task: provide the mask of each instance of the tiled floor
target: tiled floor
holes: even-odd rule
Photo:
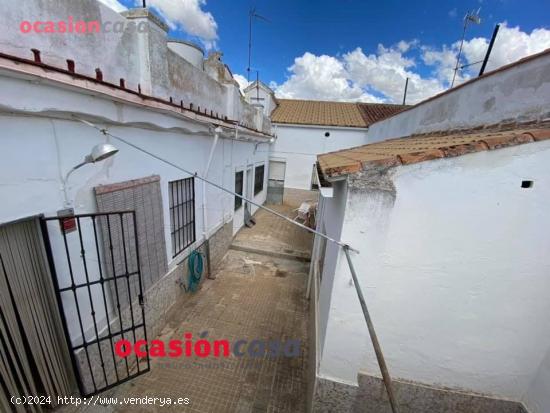
[[[106,397],[169,397],[173,398],[186,397],[191,400],[188,406],[169,407],[151,406],[108,406],[86,410],[104,412],[248,412],[285,412],[292,413],[305,411],[307,359],[307,302],[304,297],[309,263],[303,261],[275,258],[263,255],[230,250],[224,259],[216,280],[205,280],[201,290],[181,304],[175,304],[173,313],[160,338],[166,342],[171,339],[183,340],[184,333],[191,332],[195,341],[201,333],[207,332],[208,341],[226,339],[233,343],[239,340],[281,340],[300,339],[300,354],[296,357],[253,357],[249,356],[224,358],[153,358],[150,372],[105,394]],[[258,245],[257,237],[261,236],[265,246],[275,243],[283,248],[298,248],[306,250],[311,246],[311,237],[294,231],[290,224],[282,224],[280,220],[260,212],[256,215],[258,223],[254,229],[244,229],[238,236],[240,242]],[[291,212],[292,207],[279,207],[280,211]],[[269,236],[259,235],[267,232]]]
[[[305,255],[310,256],[312,241],[312,234],[307,231],[263,210],[256,212],[255,218],[257,223],[254,227],[241,230],[236,236],[234,242],[239,245],[246,244],[265,251],[279,252],[294,255]],[[270,208],[293,219],[297,216],[297,206],[285,204],[286,205],[269,205]]]

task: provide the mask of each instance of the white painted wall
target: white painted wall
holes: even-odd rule
[[[0,222],[6,222],[31,215],[42,214],[53,216],[64,206],[61,179],[69,169],[80,162],[93,146],[105,140],[104,136],[96,130],[69,117],[76,112],[79,116],[91,117],[97,125],[108,127],[110,132],[125,139],[192,172],[203,172],[213,140],[208,124],[201,124],[163,113],[114,101],[102,96],[92,96],[64,87],[58,87],[48,82],[42,83],[5,71],[0,74],[0,148],[0,197],[2,204],[0,211]],[[75,213],[96,212],[96,204],[93,189],[96,185],[113,183],[157,174],[161,176],[162,201],[164,210],[164,231],[168,261],[172,268],[181,257],[172,260],[171,246],[168,182],[189,176],[110,137],[109,140],[121,151],[114,157],[94,165],[87,165],[72,174],[69,181],[69,197],[74,201]],[[231,190],[234,189],[234,170],[240,165],[265,163],[267,168],[267,144],[252,136],[246,136],[258,142],[246,142],[229,139],[235,133],[226,131],[218,143],[208,178]],[[207,190],[207,217],[209,234],[215,232],[219,227],[233,218],[233,196],[210,186]],[[195,206],[197,245],[202,241],[202,184],[196,179],[195,192]],[[261,204],[265,201],[267,186],[255,199]],[[77,280],[85,280],[82,269],[76,269]],[[68,272],[61,271],[62,282],[68,282]],[[54,240],[54,249],[61,246],[61,239]],[[70,321],[76,326],[76,311]],[[91,279],[99,279],[99,274],[90,274]],[[88,315],[90,311],[83,308],[82,313]],[[191,247],[182,254],[187,254]]]
[[[243,171],[243,196],[257,203],[261,204],[265,203],[267,191],[267,184],[269,163],[265,157],[269,147],[269,144],[265,144],[261,144],[256,151],[257,154],[260,150],[261,151],[257,158],[251,158],[241,159],[235,164],[231,166],[233,173],[233,180],[232,184],[234,188],[234,174],[239,171]],[[255,167],[265,164],[264,175],[263,191],[254,196]],[[235,211],[234,210],[233,225],[233,234],[235,234],[244,226],[244,215],[245,201],[243,201],[242,206]],[[252,181],[252,190],[248,192],[247,183],[250,178]],[[251,213],[253,214],[260,208],[251,204]],[[233,197],[231,199],[231,207],[234,208]],[[251,167],[251,171],[247,169]],[[249,177],[249,173],[251,173],[251,177]],[[261,161],[256,160],[261,158]]]
[[[322,250],[322,244],[321,237],[315,235],[314,245],[312,255],[312,261],[323,261],[322,270],[319,268],[320,275],[319,305],[318,336],[320,346],[319,353],[322,353],[325,341],[334,280],[340,247],[331,242],[327,241],[324,253]],[[333,184],[333,190],[331,198],[323,196],[323,191],[320,191],[318,212],[317,217],[318,217],[316,230],[332,238],[337,240],[341,239],[342,226],[345,214],[347,194],[347,185],[346,181],[338,181]]]
[[[266,86],[261,82],[259,84],[255,81],[245,89],[244,93],[247,102],[251,104],[260,104],[265,115],[269,117],[273,111],[276,107],[274,93],[271,89]]]
[[[291,188],[307,190],[311,189],[312,169],[317,160],[317,154],[324,153],[366,144],[367,129],[357,128],[341,128],[276,124],[277,141],[272,145],[271,157],[286,161],[285,188]],[[325,137],[326,132],[330,133],[330,137]]]
[[[550,197],[550,142],[539,142],[503,149],[426,162],[395,168],[390,176],[396,191],[349,189],[341,238],[361,251],[352,257],[391,372],[394,377],[474,391],[519,400],[526,399],[531,406],[540,406],[537,411],[550,411],[548,400],[548,352],[550,345],[549,315],[550,265],[548,258],[550,243],[548,204]],[[345,258],[340,252],[329,304],[329,315],[320,370],[321,375],[343,382],[356,383],[360,368],[377,375],[379,371]],[[533,188],[523,190],[520,186],[523,179],[535,181]]]
[[[550,53],[530,61],[457,88],[451,93],[418,105],[411,109],[371,125],[368,134],[369,143],[391,138],[406,136],[416,133],[445,130],[495,124],[505,120],[515,120],[522,121],[536,119],[549,118],[548,96],[550,96]]]
[[[535,413],[544,413],[550,411],[550,349],[546,354],[546,355],[541,364],[536,375],[530,384],[528,390],[523,399],[530,412]]]

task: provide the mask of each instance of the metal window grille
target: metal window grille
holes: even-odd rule
[[[243,190],[244,172],[240,171],[235,173],[235,193],[236,193],[242,196],[243,194]],[[242,206],[242,198],[235,196],[234,210],[236,211],[238,209]]]
[[[195,200],[194,177],[184,179],[169,182],[170,212],[172,247],[173,257],[175,257],[196,241],[195,223]]]
[[[255,171],[254,191],[254,195],[256,195],[260,193],[263,189],[264,185],[264,180],[265,166],[266,165],[256,166]]]

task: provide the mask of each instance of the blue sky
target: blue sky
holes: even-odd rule
[[[548,0],[525,1],[511,0],[468,0],[461,2],[445,2],[432,0],[412,1],[303,0],[223,0],[149,0],[149,4],[173,24],[172,36],[200,41],[206,46],[223,51],[225,61],[235,74],[246,76],[248,45],[248,10],[253,6],[271,22],[258,21],[254,22],[254,36],[252,68],[260,71],[260,78],[266,83],[271,84],[280,96],[338,100],[395,101],[406,77],[411,77],[411,99],[420,100],[448,86],[462,29],[462,18],[467,11],[481,7],[482,24],[468,27],[464,63],[475,61],[483,57],[495,23],[507,23],[501,29],[490,68],[494,68],[550,46],[550,32],[549,28],[550,4]],[[460,73],[459,82],[474,76],[479,69],[479,65]],[[135,0],[118,0],[125,6],[132,6]],[[178,7],[190,7],[185,14],[178,14]],[[189,16],[195,13],[196,17],[191,21]]]

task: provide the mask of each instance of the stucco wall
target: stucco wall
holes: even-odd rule
[[[2,133],[0,140],[0,197],[3,201],[0,211],[0,222],[7,222],[18,218],[42,213],[50,217],[64,207],[61,179],[70,168],[79,163],[92,147],[106,139],[100,132],[73,119],[62,119],[70,116],[73,108],[106,122],[94,121],[102,126],[107,126],[110,132],[193,172],[203,173],[213,140],[207,125],[192,123],[176,117],[114,102],[104,98],[85,95],[51,85],[34,83],[14,77],[1,76],[0,86],[5,93],[0,94],[0,126]],[[96,202],[93,191],[95,186],[160,174],[160,186],[164,211],[163,234],[167,248],[166,252],[169,268],[173,268],[180,257],[172,260],[170,226],[168,182],[186,177],[186,174],[112,138],[108,138],[120,151],[116,156],[94,165],[87,165],[73,173],[69,179],[68,192],[76,213],[96,212]],[[234,171],[241,165],[265,163],[267,171],[268,152],[257,150],[254,142],[235,141],[222,135],[217,146],[209,175],[210,179],[230,190],[234,190]],[[233,196],[208,186],[206,199],[209,234],[213,233],[233,219]],[[202,208],[202,185],[196,179],[195,194],[195,208],[197,243],[201,241],[203,231]],[[264,183],[264,190],[254,198],[263,204],[267,191]],[[77,279],[84,280],[84,274],[76,274]],[[259,149],[268,144],[258,144]]]
[[[322,353],[324,347],[332,295],[333,286],[340,247],[332,243],[327,241],[323,252],[323,243],[320,237],[316,236],[315,238],[312,261],[321,260],[323,261],[321,272],[321,277],[319,293],[319,316],[318,325],[319,347],[320,345],[319,353]],[[334,239],[340,239],[346,206],[347,190],[347,185],[346,181],[339,181],[334,183],[333,188],[333,197],[324,197],[321,192],[319,199],[319,204],[317,225],[316,230]]]
[[[76,20],[84,19],[88,21],[112,21],[113,25],[127,22],[124,17],[96,1],[89,0],[77,1],[57,0],[43,1],[33,0],[21,2],[15,2],[11,0],[0,0],[1,15],[0,22],[4,28],[0,34],[0,48],[2,52],[32,59],[31,47],[42,51],[43,61],[61,67],[67,67],[66,59],[75,60],[77,71],[95,77],[95,68],[99,67],[103,70],[105,80],[117,84],[120,78],[127,79],[127,86],[135,90],[140,80],[140,66],[134,63],[139,59],[137,38],[128,31],[124,33],[96,33],[92,35],[74,34],[21,34],[19,25],[23,21],[52,21],[67,20],[70,15]]]
[[[449,94],[444,95],[370,126],[367,138],[369,143],[418,133],[495,124],[505,120],[516,120],[523,121],[550,117],[550,111],[548,105],[548,97],[550,93],[550,55],[545,55],[459,88]]]
[[[547,161],[550,151],[550,142],[539,142],[515,147],[404,166],[379,175],[364,176],[351,180],[342,233],[342,238],[361,251],[353,259],[391,372],[394,377],[474,391],[519,400],[523,399],[550,347],[550,331],[547,327],[550,305],[547,296],[550,286],[550,264],[546,256],[550,245],[548,206],[550,166]],[[321,364],[320,373],[337,381],[356,383],[359,368],[376,375],[379,371],[347,265],[340,252],[331,297],[329,318]],[[521,180],[534,180],[533,188],[521,188]],[[546,381],[544,366],[539,375],[539,386]],[[533,396],[543,400],[540,391]]]
[[[95,69],[100,67],[105,81],[118,85],[121,78],[125,79],[126,88],[137,90],[139,83],[143,93],[166,99],[172,97],[178,104],[182,99],[186,108],[192,102],[195,109],[206,109],[214,114],[247,123],[252,127],[259,125],[261,130],[269,133],[269,121],[255,111],[241,98],[236,84],[220,82],[194,66],[168,48],[166,29],[159,18],[139,8],[126,12],[127,18],[95,0],[68,1],[64,0],[27,0],[23,2],[14,2],[10,0],[0,0],[0,25],[5,28],[0,34],[0,52],[32,60],[31,48],[40,50],[43,63],[67,69],[67,59],[74,60],[77,73],[95,77]],[[67,21],[70,15],[75,20],[109,22],[110,32],[85,34],[69,33],[21,33],[19,24],[23,21],[36,22]],[[115,33],[112,29],[116,26],[125,28],[123,33]],[[132,29],[130,23],[140,25],[140,30]]]
[[[250,88],[246,90],[245,95],[248,102],[252,104],[258,104],[262,106],[262,109],[265,115],[269,117],[273,111],[276,107],[276,104],[273,98],[274,96],[272,91],[264,86],[260,81],[260,86],[256,88],[256,83],[253,83]]]
[[[550,411],[550,348],[540,365],[537,373],[531,382],[527,392],[522,399],[531,413],[544,413]]]
[[[313,166],[316,162],[318,154],[349,148],[367,143],[367,129],[305,126],[299,126],[276,124],[277,141],[272,145],[271,157],[286,161],[285,187],[299,189],[310,190]],[[330,133],[330,137],[325,137],[326,132]]]

